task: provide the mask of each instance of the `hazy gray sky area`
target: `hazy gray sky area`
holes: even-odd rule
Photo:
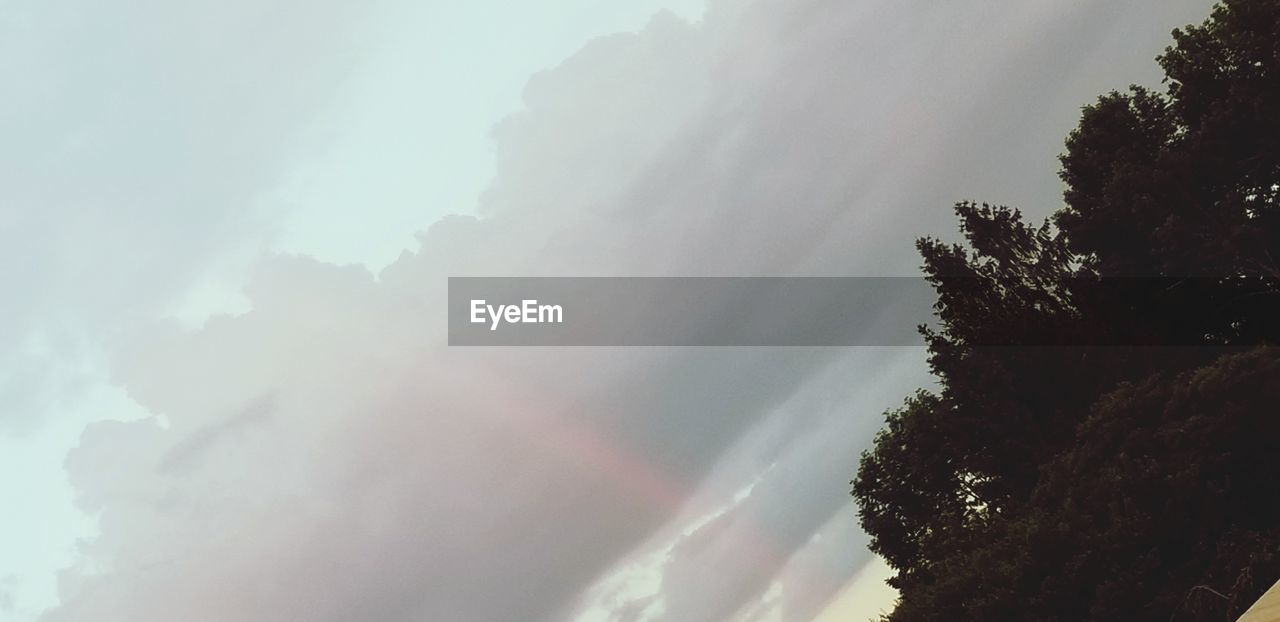
[[[950,205],[961,198],[1013,204],[1039,219],[1059,205],[1056,156],[1081,107],[1106,90],[1159,81],[1153,60],[1174,27],[1204,18],[1208,1],[1031,0],[1006,6],[975,0],[629,0],[623,8],[588,2],[294,2],[251,0],[101,3],[6,0],[0,21],[0,239],[0,621],[29,622],[423,621],[786,621],[864,619],[891,603],[845,490],[884,409],[928,381],[920,348],[447,348],[446,276],[882,276],[915,274],[914,237],[954,234]]]

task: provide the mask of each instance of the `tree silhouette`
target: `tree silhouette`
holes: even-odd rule
[[[956,205],[963,245],[926,238],[918,243],[925,273],[937,292],[937,328],[923,329],[939,392],[920,391],[886,416],[887,424],[863,458],[852,488],[873,549],[890,563],[902,599],[888,620],[1231,620],[1280,576],[1280,454],[1280,349],[1267,346],[1280,340],[1280,85],[1280,0],[1232,0],[1218,5],[1204,24],[1174,31],[1175,44],[1157,58],[1168,77],[1164,94],[1138,87],[1108,94],[1086,108],[1061,157],[1066,205],[1049,222],[1035,227],[1010,208],[964,203]]]

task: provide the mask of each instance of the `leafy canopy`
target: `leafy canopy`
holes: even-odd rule
[[[872,549],[890,562],[901,601],[888,620],[1004,620],[1233,619],[1280,575],[1280,456],[1280,350],[1264,345],[1280,341],[1280,19],[1280,0],[1227,0],[1201,25],[1173,31],[1175,43],[1157,58],[1167,77],[1164,93],[1138,87],[1105,95],[1086,108],[1061,157],[1065,205],[1047,224],[1030,226],[1015,209],[961,202],[956,208],[964,244],[947,244],[930,237],[917,242],[926,274],[937,291],[938,327],[924,330],[938,392],[919,391],[891,413],[851,484]]]

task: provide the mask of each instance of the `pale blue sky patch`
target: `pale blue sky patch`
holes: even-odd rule
[[[281,251],[308,254],[333,263],[363,263],[375,272],[418,245],[413,235],[447,214],[474,214],[478,196],[495,173],[491,130],[503,117],[519,111],[528,76],[558,64],[593,37],[641,29],[659,10],[667,10],[688,21],[696,21],[702,14],[702,0],[646,0],[604,3],[587,0],[555,0],[548,2],[402,2],[386,5],[377,18],[376,48],[368,52],[369,60],[311,125],[306,140],[314,147],[294,160],[272,196],[288,214],[275,247]]]
[[[0,73],[27,87],[0,105],[0,127],[14,130],[0,156],[37,158],[26,166],[70,176],[45,183],[88,186],[127,181],[130,170],[160,162],[153,184],[182,185],[173,196],[186,192],[229,198],[241,205],[212,204],[207,208],[241,214],[233,227],[210,228],[210,214],[192,220],[201,233],[186,235],[153,221],[146,205],[115,215],[124,245],[99,249],[49,237],[59,226],[110,237],[93,212],[57,198],[64,219],[43,223],[42,192],[29,176],[0,197],[0,260],[0,284],[7,287],[1,337],[26,342],[49,330],[39,323],[57,317],[52,333],[89,331],[92,341],[42,354],[0,356],[0,417],[13,423],[0,436],[0,621],[25,622],[56,601],[56,572],[76,560],[76,541],[94,536],[96,521],[77,508],[62,460],[88,422],[149,416],[108,380],[98,313],[111,313],[107,334],[149,317],[170,316],[189,328],[199,328],[211,314],[244,312],[248,305],[240,290],[257,259],[270,251],[310,254],[326,261],[364,264],[376,270],[416,246],[413,234],[448,212],[469,213],[493,172],[490,127],[521,106],[520,94],[530,74],[558,63],[592,37],[641,28],[656,11],[670,9],[691,20],[701,15],[701,0],[606,3],[566,0],[550,3],[463,2],[369,2],[373,15],[361,16],[358,53],[310,56],[308,72],[342,76],[320,99],[280,108],[303,125],[279,159],[250,172],[276,176],[255,182],[260,190],[226,193],[228,173],[215,158],[225,133],[271,134],[276,128],[255,128],[253,115],[218,120],[196,105],[172,105],[225,91],[218,78],[242,72],[238,63],[271,64],[278,59],[219,55],[220,46],[240,46],[263,30],[266,17],[247,7],[229,6],[215,14],[194,2],[186,12],[179,2],[147,24],[120,11],[115,21],[96,19],[97,9],[18,2],[6,7],[0,31]],[[200,253],[177,287],[161,290],[149,274],[113,274],[105,281],[63,264],[125,265],[137,254],[154,263],[166,245]],[[159,124],[139,124],[127,142],[116,119],[129,117],[138,102],[162,107]],[[93,288],[106,285],[123,299],[148,290],[137,309],[95,308]],[[127,72],[118,65],[96,77],[87,72],[97,61],[139,63]],[[132,50],[112,48],[130,29],[142,30]],[[22,139],[42,141],[35,154],[17,155]],[[191,210],[162,196],[155,210]],[[19,259],[26,246],[54,261]],[[192,37],[190,27],[204,18],[208,37]],[[189,149],[211,150],[205,164],[187,154]],[[112,163],[96,168],[88,158],[107,155]],[[298,76],[287,69],[268,79],[288,81]],[[264,153],[228,153],[252,161]],[[62,135],[36,132],[42,123]],[[250,81],[248,93],[264,92]],[[157,196],[140,186],[140,196]]]

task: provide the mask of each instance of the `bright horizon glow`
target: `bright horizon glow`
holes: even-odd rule
[[[892,576],[892,571],[881,557],[876,557],[874,561],[864,567],[832,600],[813,622],[861,622],[867,620],[877,620],[879,616],[891,611],[898,596],[897,591],[886,584],[885,580]]]

